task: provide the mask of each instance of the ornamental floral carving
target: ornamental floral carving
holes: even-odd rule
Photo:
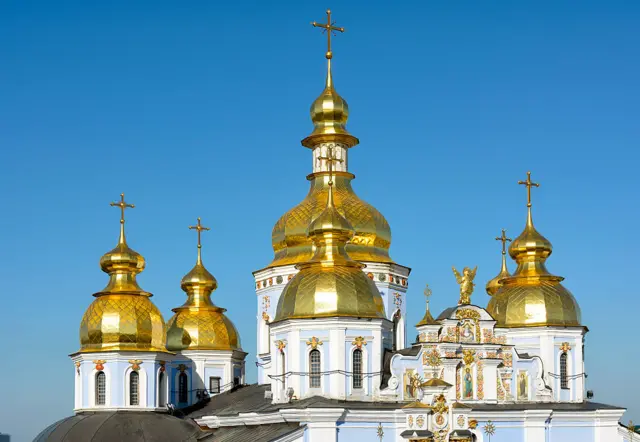
[[[266,322],[268,323],[270,320],[270,318],[266,311],[263,311],[262,315],[262,319]]]
[[[139,371],[140,367],[140,363],[141,365],[143,361],[141,360],[131,360],[127,361],[131,364],[131,369],[134,371]]]
[[[497,373],[497,397],[499,401],[501,401],[505,400],[505,392],[503,387],[501,378],[499,373]]]
[[[416,419],[416,424],[418,428],[422,428],[424,426],[425,420],[423,415],[418,415]]]
[[[479,400],[485,399],[484,398],[484,392],[483,387],[484,385],[483,366],[484,365],[482,360],[479,360],[477,364],[477,396]]]
[[[286,348],[286,342],[282,340],[277,340],[274,344],[276,347],[280,352],[280,353],[284,353],[284,348]]]
[[[567,342],[563,342],[560,347],[560,351],[563,352],[567,352],[571,350],[571,345]]]
[[[431,342],[437,342],[438,340],[438,333],[436,332],[429,332],[428,335],[428,341]]]
[[[305,343],[313,349],[316,349],[319,345],[323,345],[323,342],[316,337],[314,336]]]
[[[446,351],[445,353],[445,357],[448,358],[456,358],[457,356],[455,351]]]
[[[106,360],[93,360],[93,362],[95,365],[95,369],[99,371],[104,369],[104,365],[106,362]]]
[[[466,349],[464,350],[463,351],[463,361],[465,365],[470,365],[475,361],[476,355],[475,351],[470,349]]]
[[[423,352],[423,365],[427,365],[431,367],[439,367],[442,363],[440,353],[435,346],[432,349],[427,352]]]
[[[266,295],[262,298],[263,311],[269,310],[268,309],[270,306],[270,296]]]
[[[458,415],[456,420],[458,427],[464,427],[465,419],[466,418],[462,415]]]
[[[493,330],[489,329],[482,329],[483,341],[483,342],[488,343],[493,343],[494,339]]]
[[[419,342],[426,342],[427,340],[427,334],[425,332],[421,332],[419,335]]]
[[[357,336],[352,343],[352,345],[354,345],[359,349],[363,348],[361,347],[367,345],[367,342],[365,338],[361,336]]]
[[[413,427],[413,417],[414,416],[410,415],[408,417],[408,425],[410,428]]]

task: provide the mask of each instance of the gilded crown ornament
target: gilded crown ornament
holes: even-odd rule
[[[459,273],[455,267],[451,267],[455,276],[456,280],[460,287],[460,297],[458,305],[467,305],[471,303],[470,297],[474,290],[475,284],[473,281],[476,275],[477,270],[477,266],[472,270],[468,267],[464,267],[462,274]]]
[[[312,349],[316,349],[319,346],[323,345],[323,342],[319,339],[317,337],[313,336],[306,342],[306,345],[310,346]]]
[[[361,346],[366,346],[367,344],[367,342],[365,338],[361,336],[358,336],[352,341],[352,345],[354,345],[359,349],[363,347]]]

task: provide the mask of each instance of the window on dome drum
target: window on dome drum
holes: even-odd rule
[[[160,372],[159,375],[158,380],[159,390],[158,399],[158,403],[159,407],[164,407],[166,404],[166,377],[164,372]]]
[[[567,360],[568,356],[566,352],[563,352],[560,356],[560,378],[561,388],[564,389],[568,389],[567,363]]]
[[[95,385],[95,399],[96,405],[106,405],[106,376],[104,372],[101,371],[96,374]]]
[[[353,351],[352,360],[352,369],[353,389],[360,389],[363,387],[362,364],[362,349],[357,349]]]
[[[212,394],[216,394],[220,393],[220,382],[221,378],[219,377],[210,377],[209,380],[209,393]]]
[[[180,374],[178,380],[178,403],[188,403],[188,389],[187,376],[184,372]]]
[[[314,349],[309,353],[310,369],[310,388],[321,388],[321,359],[320,350]]]
[[[132,371],[130,374],[129,384],[130,404],[132,406],[139,406],[139,375],[137,371]]]

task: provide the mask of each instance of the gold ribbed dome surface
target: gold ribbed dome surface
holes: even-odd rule
[[[344,172],[334,172],[334,199],[336,208],[343,214],[355,231],[355,235],[345,248],[352,259],[362,262],[393,262],[388,253],[391,242],[391,231],[388,223],[381,213],[371,205],[363,201],[355,194],[351,185],[352,174]],[[308,260],[313,256],[314,250],[313,242],[307,235],[307,230],[311,221],[320,215],[327,203],[329,177],[327,173],[313,173],[308,177],[311,182],[310,191],[302,202],[283,215],[274,226],[272,234],[272,244],[275,255],[270,267],[300,263]]]
[[[344,245],[353,236],[353,231],[348,220],[341,215],[334,204],[332,187],[330,184],[325,209],[309,224],[309,236],[316,247],[313,257],[308,261],[298,265],[299,272],[286,285],[279,299],[274,320],[345,316],[365,318],[386,318],[382,298],[374,282],[362,272],[362,265],[350,258]]]
[[[97,297],[86,311],[81,321],[80,332],[81,352],[110,351],[167,351],[164,345],[165,323],[160,312],[150,299],[151,293],[142,290],[137,282],[136,277],[145,268],[145,260],[141,255],[130,248],[126,241],[124,229],[124,209],[134,206],[124,203],[124,193],[120,202],[111,204],[121,208],[120,235],[117,246],[102,257],[100,263],[102,270],[109,275],[109,282],[103,290],[93,295]]]
[[[187,293],[187,301],[180,307],[173,309],[175,313],[167,325],[166,346],[170,351],[191,350],[233,350],[240,349],[240,339],[236,328],[229,318],[224,314],[226,310],[213,304],[210,297],[212,293],[218,287],[215,277],[203,266],[201,254],[200,232],[209,228],[202,227],[198,217],[198,225],[191,227],[198,231],[198,254],[196,264],[191,271],[184,276],[181,282],[181,288]]]
[[[545,262],[552,252],[552,244],[535,229],[532,218],[530,195],[530,188],[537,185],[532,183],[529,174],[526,182],[520,182],[529,186],[529,196],[527,221],[524,231],[510,244],[509,255],[518,263],[514,275],[500,280],[501,286],[489,302],[487,309],[497,322],[498,327],[555,326],[581,326],[581,313],[579,305],[573,296],[560,282],[565,278],[551,274],[546,270]]]

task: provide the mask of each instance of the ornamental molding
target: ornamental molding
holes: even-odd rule
[[[310,348],[315,349],[319,346],[323,345],[323,342],[319,339],[317,337],[313,336],[306,342],[306,345],[312,347]]]

